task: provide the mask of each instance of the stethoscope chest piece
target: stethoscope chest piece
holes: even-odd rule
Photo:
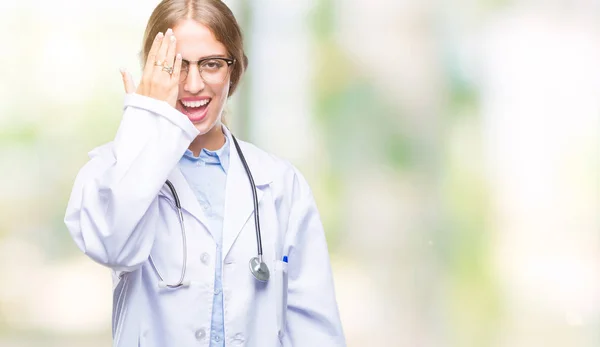
[[[269,280],[270,274],[269,270],[266,264],[259,259],[258,257],[253,257],[250,261],[250,270],[252,274],[257,280],[262,282],[266,282]]]

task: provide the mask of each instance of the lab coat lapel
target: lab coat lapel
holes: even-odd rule
[[[209,230],[205,214],[198,201],[196,196],[190,187],[179,167],[175,167],[167,178],[173,185],[179,198],[182,210],[186,211],[197,219]],[[175,207],[175,200],[171,191],[165,183],[159,193],[169,199]]]
[[[254,219],[254,207],[253,196],[249,179],[243,166],[242,162],[231,137],[229,130],[225,127],[224,131],[228,137],[231,145],[229,167],[226,186],[226,195],[224,212],[223,235],[223,258],[224,260],[240,232],[248,221]],[[257,197],[259,204],[263,195],[263,188],[271,182],[265,175],[265,167],[259,163],[254,148],[250,148],[240,141],[238,141],[251,172],[255,183],[257,187]]]

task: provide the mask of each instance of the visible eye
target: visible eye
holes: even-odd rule
[[[213,59],[205,61],[201,64],[201,68],[204,70],[218,70],[224,66],[225,64],[224,62],[218,59]]]

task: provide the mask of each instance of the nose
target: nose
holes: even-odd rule
[[[205,88],[205,84],[200,74],[200,72],[197,66],[192,65],[189,69],[188,74],[184,82],[184,90],[189,93],[193,94],[197,94]]]

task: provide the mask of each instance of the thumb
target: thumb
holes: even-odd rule
[[[123,68],[120,69],[120,70],[122,77],[123,82],[125,91],[128,94],[135,93],[136,89],[135,84],[131,75]]]

